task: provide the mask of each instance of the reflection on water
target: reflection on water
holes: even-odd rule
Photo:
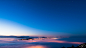
[[[49,42],[60,43],[65,43],[76,44],[82,44],[84,42],[71,42],[58,40],[52,39],[49,39],[45,40],[22,40],[25,42]]]
[[[66,41],[55,39],[51,39],[37,40],[19,40],[19,38],[0,38],[0,48],[8,48],[6,47],[10,48],[14,48],[12,47],[19,48],[35,48],[33,47],[38,48],[51,48],[52,46],[52,48],[56,47],[69,46],[70,45],[71,47],[72,44],[77,45],[84,43],[82,42],[72,42]],[[58,45],[58,43],[59,43],[59,44]]]
[[[0,40],[7,41],[13,41],[17,39],[13,38],[0,38]]]
[[[48,48],[48,47],[41,45],[35,45],[33,46],[27,46],[23,48]]]

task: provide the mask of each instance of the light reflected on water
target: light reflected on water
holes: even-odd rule
[[[33,42],[31,43],[36,42],[48,42],[59,43],[64,43],[75,44],[82,44],[84,42],[72,42],[59,40],[51,39],[48,39],[44,40],[24,40],[22,41],[30,43]]]
[[[57,45],[58,46],[62,44],[64,44],[65,46],[65,44],[70,45],[68,44],[73,45],[71,44],[78,45],[84,43],[82,42],[72,42],[60,40],[55,39],[51,39],[37,40],[19,40],[19,38],[0,38],[0,48],[7,48],[5,47],[11,48],[15,47],[16,48],[50,48],[52,45],[53,47]],[[62,47],[64,45],[60,46]],[[55,43],[57,44],[52,44]],[[47,44],[48,43],[50,44]],[[59,45],[59,43],[60,43],[60,44]],[[2,44],[3,44],[3,45],[2,46]],[[12,46],[11,47],[11,45],[12,45]]]
[[[0,38],[0,40],[7,41],[13,41],[17,39],[13,38]]]
[[[27,43],[40,42],[48,42],[59,43],[63,43],[76,44],[82,44],[84,42],[72,42],[60,40],[52,39],[39,40],[21,40],[14,38],[0,38],[0,43],[4,43],[7,42],[5,43],[9,42],[13,42],[11,41],[16,42],[22,42]]]
[[[37,46],[33,45],[35,46],[27,46],[23,48],[48,48],[48,47],[40,45],[35,45]]]

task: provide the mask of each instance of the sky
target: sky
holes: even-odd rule
[[[0,35],[86,35],[86,0],[0,0]]]

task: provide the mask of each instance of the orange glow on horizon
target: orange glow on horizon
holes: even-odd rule
[[[36,46],[28,46],[23,48],[48,48],[46,46],[38,45]]]

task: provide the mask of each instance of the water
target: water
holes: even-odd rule
[[[64,46],[67,47],[71,47],[72,45],[77,46],[81,44],[86,42],[86,39],[84,38],[66,38],[56,39],[52,39],[38,40],[18,40],[21,38],[0,38],[0,48],[35,48],[33,47],[38,48],[60,48]]]

